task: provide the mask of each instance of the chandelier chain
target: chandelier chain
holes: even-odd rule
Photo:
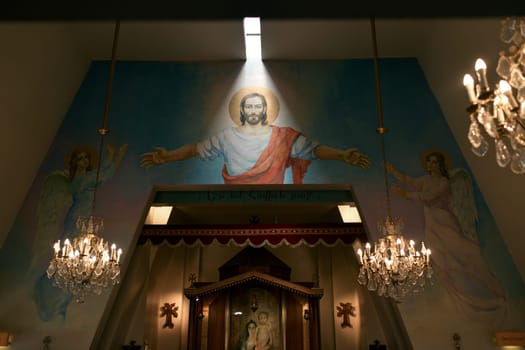
[[[387,159],[386,155],[385,138],[384,136],[387,130],[384,126],[382,106],[381,88],[381,84],[379,71],[378,56],[377,39],[376,35],[375,20],[372,16],[371,21],[372,42],[373,42],[375,82],[377,106],[378,124],[377,132],[381,135],[381,151],[383,163],[385,163]],[[383,173],[385,188],[386,201],[387,219],[391,219],[391,204],[389,186],[388,175],[387,171],[385,167],[383,167]]]
[[[102,126],[98,131],[100,137],[98,155],[98,159],[101,160],[103,155],[104,139],[108,132],[107,125],[111,96],[114,73],[115,69],[116,59],[116,54],[119,34],[120,26],[120,22],[121,21],[117,20],[115,25],[112,49],[111,62],[105,101],[103,121]],[[92,202],[91,215],[94,215],[96,202],[98,183],[99,183],[101,164],[99,160],[96,172],[96,177],[93,196]]]

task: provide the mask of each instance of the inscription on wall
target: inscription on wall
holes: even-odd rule
[[[167,203],[231,203],[240,202],[244,203],[249,202],[344,202],[354,202],[351,191],[347,190],[215,190],[193,191],[178,191],[160,191],[155,194],[154,204]]]

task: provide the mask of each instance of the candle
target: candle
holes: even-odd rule
[[[484,91],[488,91],[489,87],[486,74],[486,69],[487,67],[484,61],[480,58],[478,58],[475,64],[475,68],[479,83],[480,83],[481,87]]]
[[[472,104],[476,103],[477,99],[474,90],[474,81],[471,75],[467,74],[465,74],[463,80],[463,85],[465,86],[469,100]]]
[[[64,242],[64,249],[63,256],[68,256],[69,254],[70,247],[70,243],[69,239],[66,239]]]
[[[503,123],[505,120],[505,116],[502,108],[498,107],[496,107],[496,114],[498,122]],[[497,97],[496,98],[497,100]]]
[[[361,249],[359,248],[357,251],[357,253],[359,258],[359,262],[362,266],[363,262],[363,256],[362,258],[363,253]]]
[[[512,89],[508,82],[504,80],[500,80],[498,85],[500,92],[508,99],[510,106],[511,104],[511,109],[515,109],[519,106],[516,100],[512,94]]]
[[[391,260],[387,258],[384,259],[384,260],[386,268],[388,269],[386,270],[390,270],[392,265],[392,260]]]

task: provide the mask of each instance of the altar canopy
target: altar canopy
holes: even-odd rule
[[[198,226],[172,225],[163,226],[153,225],[144,225],[138,244],[142,244],[149,241],[154,244],[159,244],[165,241],[175,245],[183,243],[190,245],[197,244],[209,245],[215,242],[223,245],[234,243],[238,245],[244,245],[248,244],[255,247],[259,247],[263,245],[278,246],[282,244],[293,245],[306,244],[312,246],[320,244],[331,246],[339,243],[351,244],[357,239],[365,242],[366,236],[362,224],[347,224],[291,225],[277,224],[229,225],[202,225]]]
[[[306,244],[312,246],[320,244],[331,246],[337,244],[351,244],[357,239],[366,240],[366,234],[362,222],[345,222],[340,213],[338,206],[355,206],[354,197],[350,186],[307,186],[286,185],[269,187],[253,186],[241,186],[224,188],[223,184],[219,187],[209,186],[198,188],[163,189],[156,192],[151,206],[171,207],[171,213],[165,224],[144,224],[138,243],[143,244],[148,241],[154,244],[159,244],[165,241],[171,244],[199,244],[208,245],[214,243],[259,246],[268,245],[273,246]]]

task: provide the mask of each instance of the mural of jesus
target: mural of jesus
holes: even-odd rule
[[[204,139],[197,143],[188,144],[172,150],[167,150],[162,147],[155,147],[153,152],[148,152],[141,155],[141,167],[147,168],[160,165],[168,162],[186,160],[197,156],[203,160],[213,160],[219,157],[223,157],[224,163],[222,173],[225,184],[283,184],[286,169],[291,166],[293,184],[301,184],[305,174],[312,160],[337,160],[347,164],[361,168],[369,168],[371,164],[369,157],[363,154],[356,148],[351,148],[343,150],[324,145],[310,139],[301,132],[289,127],[282,127],[271,125],[270,121],[276,118],[278,111],[278,102],[276,98],[269,90],[261,94],[260,89],[254,88],[246,93],[242,90],[232,97],[232,102],[239,98],[239,118],[238,125],[223,130],[217,134]]]

